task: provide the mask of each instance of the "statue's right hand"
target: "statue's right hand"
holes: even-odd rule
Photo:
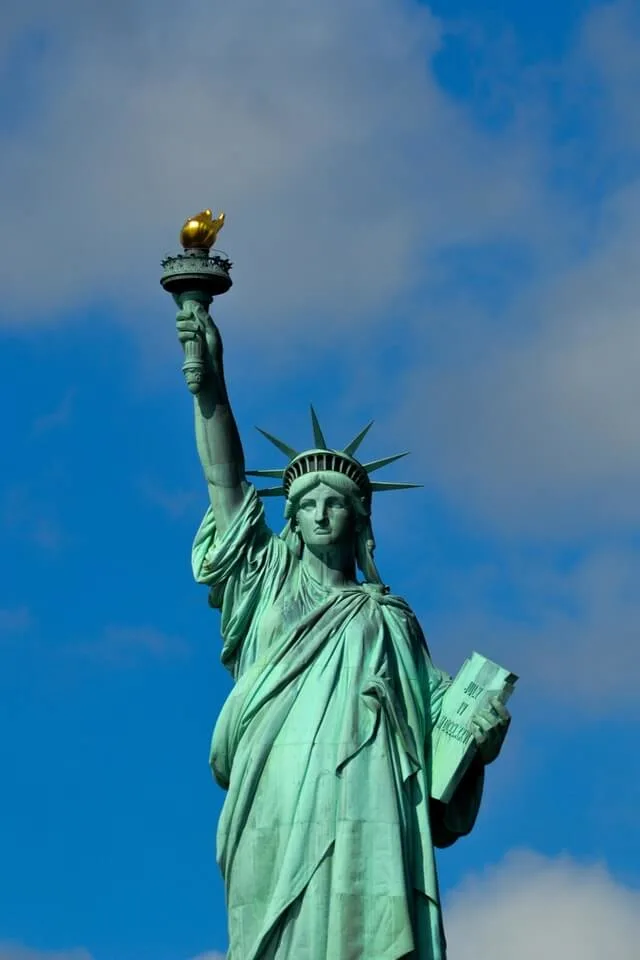
[[[207,362],[211,365],[214,370],[219,368],[222,358],[222,341],[217,327],[211,317],[202,305],[194,301],[187,301],[178,312],[176,322],[178,337],[183,346],[188,342],[200,338],[206,345]]]

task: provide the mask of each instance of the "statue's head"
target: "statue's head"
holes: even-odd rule
[[[283,485],[259,491],[262,496],[284,495],[286,499],[285,514],[288,523],[281,536],[299,556],[305,547],[313,549],[334,544],[351,544],[353,561],[364,575],[366,582],[382,583],[372,558],[375,545],[371,524],[371,504],[373,491],[409,488],[418,484],[371,481],[369,474],[407,454],[400,454],[365,463],[356,460],[354,454],[371,426],[365,427],[342,451],[328,447],[313,408],[311,414],[315,449],[299,452],[264,431],[260,430],[290,461],[283,469],[246,471],[248,475],[279,478]]]
[[[335,546],[341,547],[351,575],[355,575],[355,565],[359,567],[367,581],[381,583],[380,578],[373,560],[374,543],[370,512],[370,494],[342,472],[327,470],[319,470],[301,474],[290,484],[284,512],[288,522],[281,536],[297,555],[301,555],[304,548],[315,550]]]
[[[289,511],[293,527],[297,532],[305,545],[311,547],[342,546],[353,541],[356,529],[356,504],[358,499],[351,490],[345,489],[349,484],[342,483],[343,477],[334,474],[318,475],[310,474],[299,482],[300,488],[287,502],[285,516]]]

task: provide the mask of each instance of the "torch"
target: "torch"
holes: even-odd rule
[[[232,284],[230,276],[231,262],[221,251],[210,252],[225,221],[225,216],[222,212],[214,218],[211,210],[207,209],[185,221],[180,234],[180,241],[184,251],[180,254],[166,257],[162,262],[163,273],[160,281],[164,289],[170,292],[181,310],[187,309],[188,302],[193,301],[194,312],[201,310],[208,311],[213,298],[228,291]],[[183,371],[188,388],[194,395],[201,389],[205,373],[204,356],[205,344],[201,336],[185,343]]]

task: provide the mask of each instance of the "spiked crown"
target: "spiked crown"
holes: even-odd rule
[[[341,450],[332,449],[328,445],[313,406],[311,406],[311,419],[315,448],[300,452],[262,429],[256,428],[290,460],[286,467],[277,469],[246,470],[247,475],[257,477],[267,477],[282,480],[281,485],[256,491],[261,496],[288,496],[293,482],[304,475],[325,471],[339,473],[352,480],[369,504],[373,492],[414,488],[422,486],[414,483],[373,481],[369,478],[371,473],[407,455],[407,452],[360,464],[354,455],[370,429],[373,421],[365,427]]]

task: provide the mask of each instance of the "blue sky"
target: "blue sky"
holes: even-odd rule
[[[374,513],[378,564],[386,581],[416,608],[437,663],[453,672],[472,648],[494,657],[521,675],[509,740],[489,779],[475,834],[439,856],[452,960],[601,960],[633,960],[640,932],[640,772],[635,760],[640,662],[640,429],[638,425],[640,142],[636,97],[640,75],[640,18],[633,2],[591,3],[350,0],[156,4],[33,1],[0,14],[0,277],[0,396],[5,412],[0,514],[0,770],[0,960],[195,960],[226,949],[223,891],[213,853],[222,795],[207,770],[208,738],[231,683],[219,663],[218,620],[190,572],[190,544],[207,499],[197,460],[171,302],[159,287],[160,259],[175,247],[183,217],[207,204],[228,211],[220,244],[234,259],[234,289],[216,304],[234,406],[251,466],[280,466],[278,456],[252,427],[259,425],[298,446],[310,442],[308,403],[314,402],[331,443],[340,445],[374,417],[363,456],[413,451],[384,477],[424,482],[422,490],[379,497]],[[280,505],[269,505],[270,520],[280,530]]]

